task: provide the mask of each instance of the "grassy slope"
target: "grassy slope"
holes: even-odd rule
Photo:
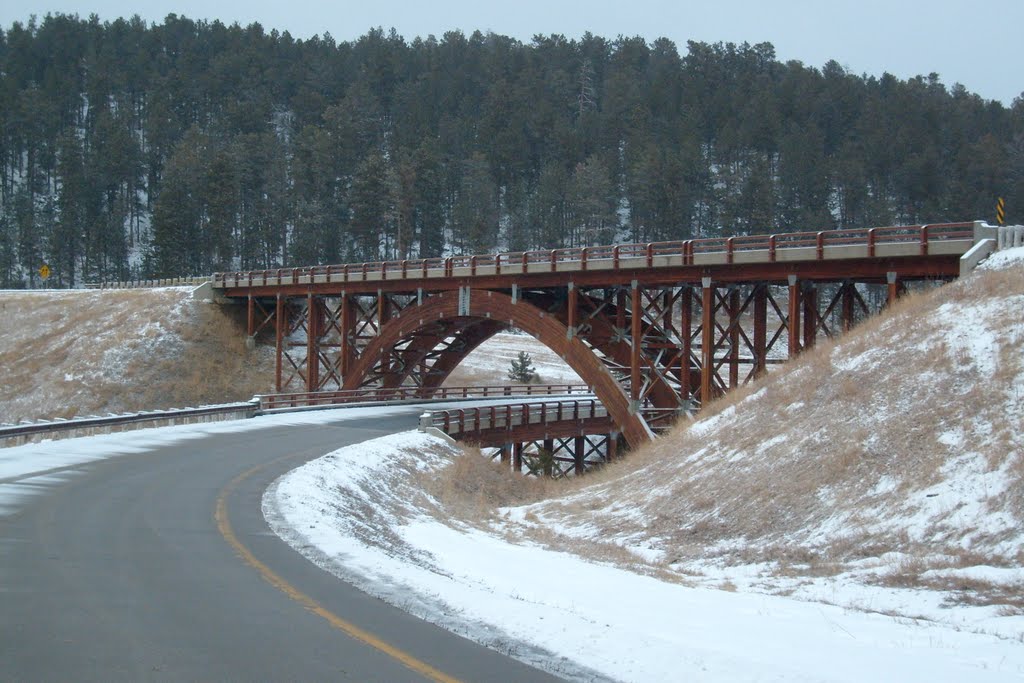
[[[244,327],[235,310],[193,300],[186,287],[151,290],[127,290],[0,293],[0,313],[7,322],[0,338],[0,423],[5,422],[173,407],[242,400],[272,388],[273,372],[272,354],[263,349],[249,353],[244,346]]]
[[[754,385],[726,397],[695,422],[682,423],[670,435],[597,474],[552,490],[549,483],[523,495],[494,486],[492,472],[482,465],[451,467],[448,475],[461,481],[434,485],[448,509],[470,521],[481,518],[481,494],[489,491],[491,512],[504,505],[498,526],[506,533],[608,561],[624,549],[632,556],[611,561],[663,576],[724,588],[782,593],[907,616],[941,614],[950,606],[959,606],[958,619],[1023,618],[1024,590],[1024,299],[1024,256],[1000,269],[989,269],[929,293],[912,295],[834,344],[823,344]]]
[[[273,390],[273,349],[263,346],[251,352],[245,348],[241,307],[223,307],[192,300],[189,288],[135,289],[131,290],[0,292],[0,314],[6,322],[0,340],[0,423],[152,409],[242,400]],[[509,363],[521,349],[530,353],[539,374],[538,383],[579,383],[579,378],[554,354],[527,335],[503,333],[483,344],[460,365],[446,383],[450,386],[473,384],[507,384]]]

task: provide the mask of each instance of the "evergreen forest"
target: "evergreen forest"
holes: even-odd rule
[[[996,197],[1005,197],[1008,222],[1024,220],[1024,97],[1009,106],[980,98],[958,83],[948,88],[936,74],[909,79],[853,74],[834,61],[819,67],[778,60],[771,44],[689,43],[682,49],[667,39],[537,36],[528,43],[496,34],[454,32],[412,40],[375,28],[353,42],[337,42],[327,33],[304,41],[254,24],[244,27],[169,15],[158,25],[136,18],[111,21],[57,14],[0,28],[0,288],[38,287],[43,262],[53,271],[48,286],[79,286],[87,282],[208,274],[215,271],[641,241],[994,218]]]

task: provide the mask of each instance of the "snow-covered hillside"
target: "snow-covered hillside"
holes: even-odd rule
[[[523,333],[503,332],[493,336],[472,352],[459,364],[446,381],[447,386],[465,386],[507,384],[511,382],[508,376],[512,361],[518,358],[519,352],[526,352],[530,357],[532,365],[536,371],[535,383],[544,384],[583,384],[582,380],[571,368],[554,353],[531,336]]]
[[[0,291],[0,309],[5,321],[0,339],[0,423],[185,406],[249,399],[253,394],[273,389],[273,352],[263,349],[248,353],[244,343],[244,324],[235,320],[231,309],[193,300],[191,288],[163,289]]]
[[[1019,680],[1024,677],[1024,381],[1024,249],[1001,252],[973,276],[926,294],[912,295],[836,344],[824,344],[615,466],[581,480],[559,483],[525,481],[499,470],[499,466],[424,436],[407,436],[333,454],[289,474],[264,496],[265,511],[277,531],[313,560],[386,599],[513,654],[574,678],[637,680],[949,680]]]
[[[273,390],[274,348],[261,344],[253,352],[245,349],[242,307],[218,306],[193,299],[190,287],[146,289],[0,291],[0,312],[8,322],[0,336],[0,423],[176,407],[241,400]],[[578,376],[552,352],[526,334],[499,333],[471,353],[448,379],[447,386],[511,383],[506,373],[521,350],[530,354],[540,384],[580,383]]]

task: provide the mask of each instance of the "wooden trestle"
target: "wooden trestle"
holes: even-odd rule
[[[278,391],[314,391],[368,387],[416,387],[421,397],[430,397],[467,354],[499,331],[518,327],[552,349],[591,387],[630,447],[640,444],[679,415],[763,374],[769,364],[795,356],[821,336],[835,336],[897,296],[906,282],[953,279],[960,273],[960,258],[974,246],[984,228],[974,222],[634,245],[215,274],[212,287],[222,296],[247,303],[249,336],[273,334],[277,352],[276,385]]]

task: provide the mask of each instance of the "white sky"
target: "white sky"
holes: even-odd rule
[[[797,59],[817,68],[832,58],[856,74],[880,75],[887,71],[901,78],[936,72],[948,87],[958,82],[985,98],[999,100],[1008,105],[1024,91],[1024,48],[1020,39],[1024,18],[1024,0],[835,0],[827,3],[820,0],[718,0],[635,0],[610,2],[606,0],[519,0],[502,4],[474,0],[338,0],[334,2],[263,0],[90,0],[8,0],[0,5],[0,24],[5,28],[34,14],[41,17],[50,12],[76,13],[84,17],[96,12],[104,21],[136,14],[149,21],[161,21],[169,13],[245,25],[256,20],[267,29],[288,30],[296,39],[329,32],[338,42],[356,38],[372,27],[394,28],[408,40],[432,34],[440,38],[446,30],[459,29],[468,34],[477,29],[511,36],[527,42],[536,34],[559,33],[574,39],[587,31],[609,38],[640,35],[650,40],[663,36],[672,39],[684,54],[686,41],[772,42],[780,60]]]

